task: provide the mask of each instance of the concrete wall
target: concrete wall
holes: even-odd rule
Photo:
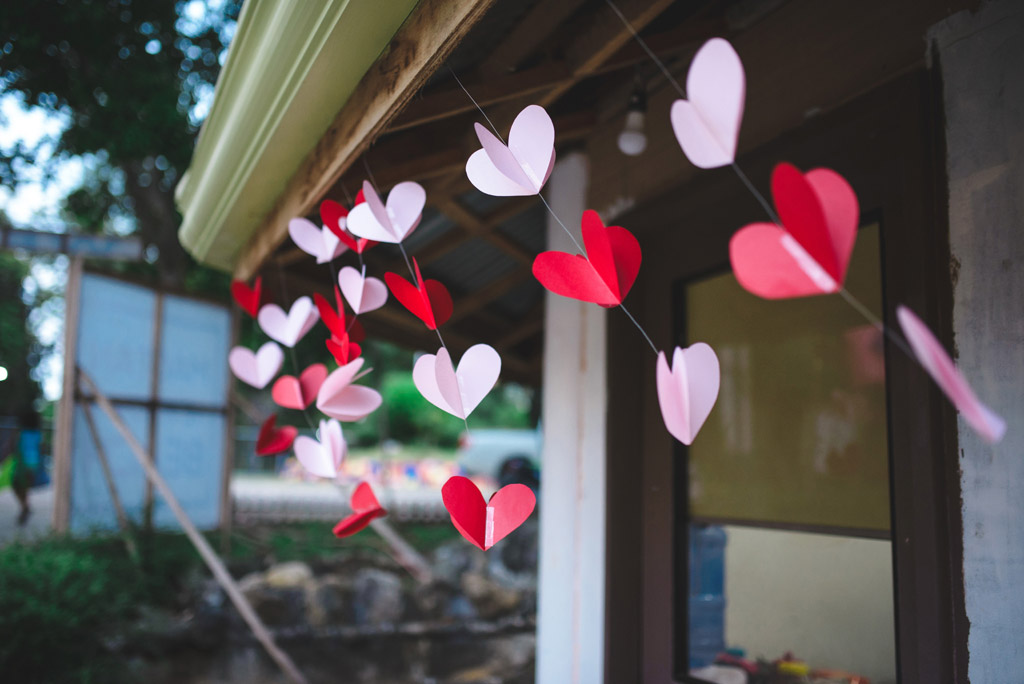
[[[982,399],[1008,420],[1009,430],[1000,445],[985,445],[961,419],[959,429],[962,475],[965,601],[969,622],[969,676],[972,684],[1004,684],[1024,679],[1024,426],[1020,421],[1024,399],[1024,189],[1024,4],[1011,0],[984,3],[976,14],[960,13],[931,29],[943,75],[947,129],[951,253],[958,272],[954,286],[954,331],[959,364]]]

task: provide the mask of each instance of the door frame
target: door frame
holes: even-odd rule
[[[948,348],[952,347],[952,282],[949,246],[942,91],[937,68],[902,75],[828,114],[817,116],[740,159],[739,164],[765,196],[772,167],[786,160],[804,170],[823,165],[840,172],[855,188],[863,214],[877,215],[880,219],[885,322],[896,327],[895,306],[902,303],[917,312]],[[886,360],[898,677],[903,684],[967,681],[967,621],[964,608],[962,526],[955,412],[916,362],[886,340]],[[673,495],[674,442],[662,424],[656,393],[653,358],[624,316],[609,317],[608,348],[609,393],[617,408],[609,414],[607,445],[608,498],[606,616],[606,682],[673,683],[673,535],[676,505]],[[616,221],[636,231],[645,250],[645,263],[631,297],[631,306],[664,350],[675,335],[671,293],[676,282],[728,265],[728,239],[742,224],[765,219],[763,211],[728,167],[699,173],[694,180],[638,208]]]

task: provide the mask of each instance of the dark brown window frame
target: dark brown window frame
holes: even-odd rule
[[[804,169],[825,165],[842,173],[855,188],[864,214],[880,218],[886,322],[895,322],[895,305],[909,305],[950,348],[952,297],[941,85],[936,65],[901,76],[828,114],[817,117],[739,160],[742,168],[764,192],[773,164],[786,160]],[[898,675],[901,684],[967,682],[967,623],[963,601],[962,534],[955,413],[918,365],[887,341],[886,362],[890,433],[890,471]],[[627,410],[610,414],[608,433],[608,480],[617,484],[608,493],[606,682],[674,682],[674,677],[671,585],[676,568],[672,545],[677,509],[670,485],[677,460],[660,424],[651,359],[636,342],[628,322],[612,316],[609,321],[609,393]],[[631,299],[641,320],[652,322],[656,341],[673,339],[671,284],[726,265],[728,238],[736,229],[764,214],[727,168],[699,174],[695,180],[622,218],[621,223],[639,230],[646,263]],[[636,365],[622,364],[623,358],[636,358]]]

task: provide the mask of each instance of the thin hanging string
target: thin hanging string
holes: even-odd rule
[[[283,269],[280,264],[280,262],[276,262],[281,286],[282,294],[286,302],[290,302],[289,307],[289,313],[292,303],[289,294]],[[296,379],[300,378],[301,372],[297,359],[297,355],[293,346],[288,347]],[[301,412],[310,428],[315,431],[316,427],[307,412],[307,408],[305,406]]]
[[[380,194],[380,187],[377,183],[368,163],[367,156],[368,149],[362,156],[362,161],[368,177],[376,193]]]
[[[837,291],[843,299],[856,311],[866,319],[877,329],[912,359],[917,359],[905,342],[888,327],[865,305],[844,287]],[[665,65],[655,54],[615,4],[612,0],[604,0],[611,10],[615,13],[632,35],[635,40],[650,57],[681,97],[686,98],[686,92],[675,79]],[[734,160],[730,166],[744,185],[759,203],[775,225],[782,226],[782,223],[772,206],[753,184]]]
[[[348,207],[354,206],[354,200],[346,185],[342,179],[339,179],[339,184],[345,196]]]
[[[579,253],[586,254],[585,250],[573,234],[554,211],[541,192],[537,192],[537,196],[550,214],[573,243]],[[500,141],[507,146],[506,141],[482,108],[457,76],[449,65],[447,68],[463,91],[488,123]],[[621,302],[619,306],[629,319],[637,328],[650,346],[653,352],[658,355],[659,351],[645,330]]]

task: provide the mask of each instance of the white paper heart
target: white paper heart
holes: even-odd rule
[[[388,295],[388,289],[382,280],[372,277],[365,277],[365,265],[361,272],[353,267],[347,266],[339,271],[338,280],[342,293],[356,315],[376,310],[386,303]]]
[[[497,351],[485,344],[478,344],[468,349],[463,356],[456,371],[446,349],[442,347],[435,355],[423,355],[415,363],[413,373],[414,383],[424,398],[437,407],[459,418],[466,419],[493,388],[500,374],[501,358]]]
[[[283,351],[276,342],[266,342],[255,353],[247,348],[239,346],[234,347],[229,354],[229,366],[236,377],[240,380],[258,389],[263,389],[277,374],[281,368],[284,356]]]
[[[659,352],[657,364],[657,384],[659,403],[665,425],[671,434],[686,445],[690,445],[709,415],[716,401],[720,385],[720,365],[714,350],[706,343],[697,343],[685,349],[675,347],[672,368],[668,366],[664,352]]]
[[[739,57],[729,42],[720,38],[713,38],[703,45],[693,59],[687,77],[687,99],[674,101],[670,116],[675,135],[688,159],[698,168],[715,168],[733,163],[745,104],[745,73]]]
[[[363,181],[363,193],[366,201],[355,206],[348,216],[347,225],[349,232],[359,237],[381,242],[397,244],[410,234],[419,224],[425,204],[426,194],[422,186],[414,182],[403,182],[394,186],[388,195],[386,206],[381,200],[369,182]]]
[[[275,304],[264,305],[259,311],[257,319],[262,330],[273,339],[288,347],[293,347],[313,326],[319,318],[317,310],[310,298],[304,296],[296,299],[287,315],[281,307]]]
[[[343,436],[341,425],[337,420],[321,420],[319,426],[319,440],[304,436],[297,437],[294,442],[294,452],[301,465],[313,475],[326,478],[336,478],[340,471],[341,465],[347,453],[347,446]]]
[[[471,155],[466,165],[467,176],[473,185],[480,191],[493,196],[526,196],[539,194],[550,175],[555,161],[554,139],[555,135],[553,124],[545,109],[538,105],[529,105],[521,111],[510,128],[507,147],[494,134],[478,123],[474,126],[482,148]]]
[[[318,264],[328,263],[343,253],[347,248],[333,232],[326,226],[318,227],[310,221],[304,218],[293,218],[289,223],[289,233],[294,243],[305,252],[315,257]]]

